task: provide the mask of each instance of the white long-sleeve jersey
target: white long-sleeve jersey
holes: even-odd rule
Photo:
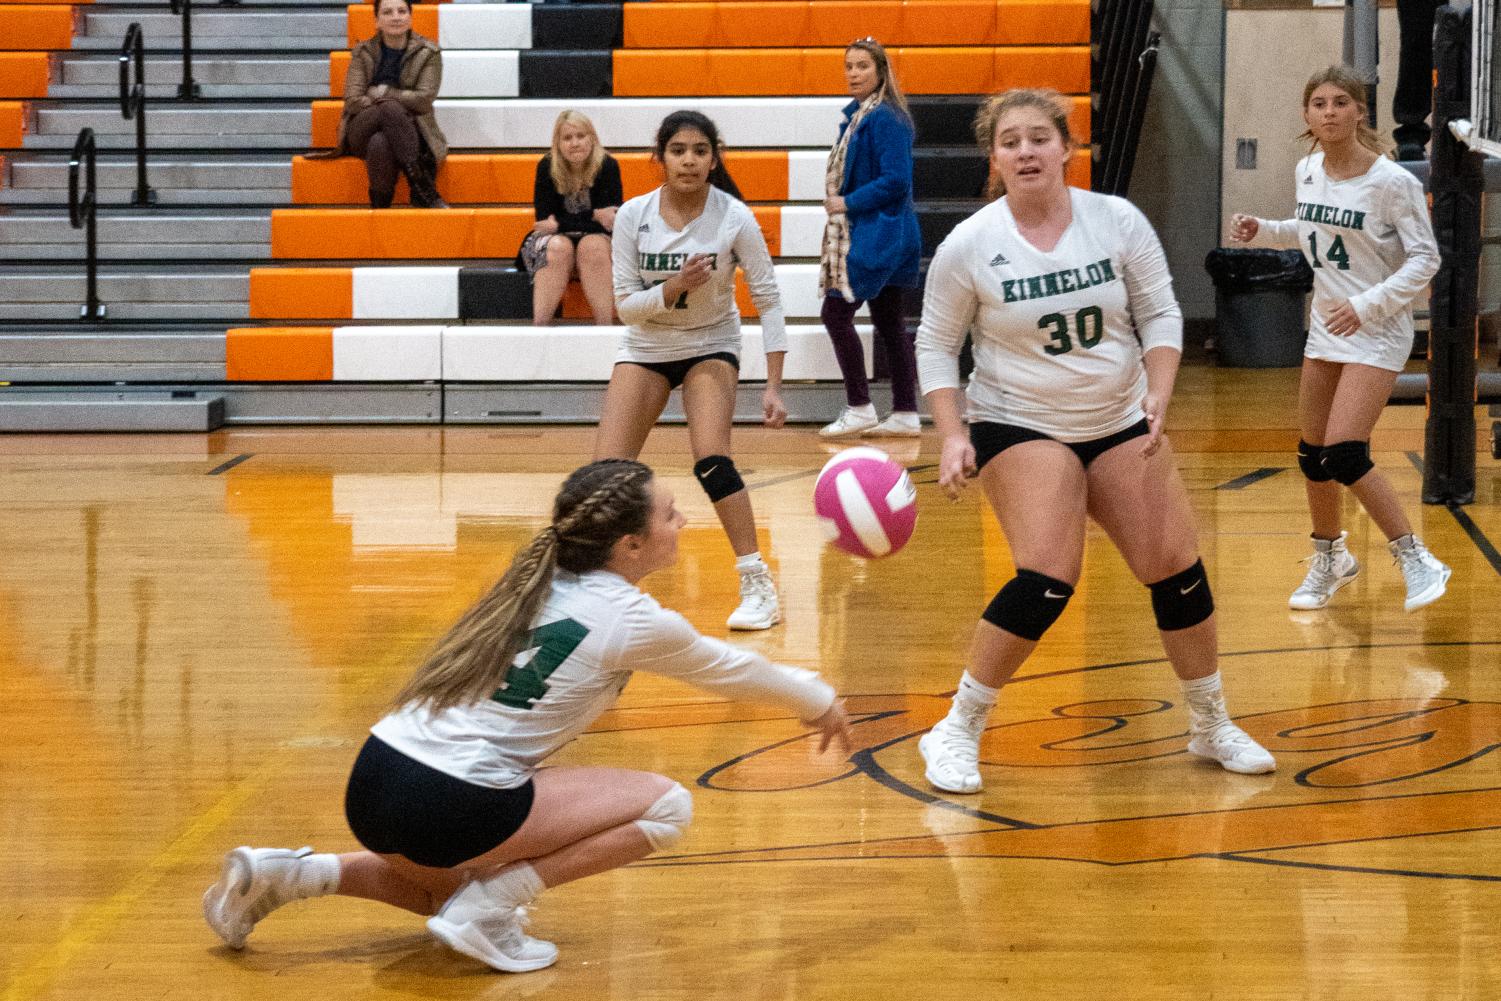
[[[1439,269],[1439,257],[1421,181],[1392,161],[1380,156],[1365,174],[1345,180],[1332,180],[1324,170],[1324,152],[1316,151],[1299,162],[1295,171],[1296,213],[1292,220],[1258,220],[1259,230],[1249,245],[1300,250],[1314,270],[1315,280],[1307,357],[1343,363],[1355,362],[1400,372],[1409,357],[1413,338],[1412,304]],[[1325,316],[1342,300],[1349,300],[1362,321],[1358,332],[1345,338],[1327,333]]]
[[[735,266],[742,268],[760,319],[765,350],[769,353],[787,350],[784,316],[771,256],[753,213],[740,201],[712,186],[702,213],[681,231],[671,229],[659,212],[661,188],[627,201],[618,211],[612,240],[613,284],[619,318],[629,327],[617,360],[635,362],[675,361],[717,352],[741,353],[740,316],[735,297]],[[710,278],[705,284],[666,303],[661,286],[680,271],[689,256],[706,253],[714,257]]]
[[[1065,442],[1087,441],[1121,431],[1142,419],[1146,382],[1143,352],[1159,346],[1182,351],[1182,319],[1161,244],[1143,213],[1123,199],[1070,188],[1073,221],[1051,252],[1040,251],[1020,235],[1006,198],[991,203],[954,228],[939,247],[929,269],[916,348],[922,392],[960,387],[957,357],[967,332],[972,334],[975,368],[967,389],[967,419],[1017,425],[1039,431]]]
[[[699,634],[679,613],[668,610],[620,576],[602,570],[578,575],[559,571],[527,642],[493,695],[484,701],[433,713],[424,707],[405,707],[381,719],[370,732],[397,750],[433,768],[476,785],[511,789],[528,781],[541,762],[575,738],[614,703],[635,670],[673,677],[727,697],[768,700],[810,721],[828,711],[836,692],[812,671],[773,664],[760,655]]]

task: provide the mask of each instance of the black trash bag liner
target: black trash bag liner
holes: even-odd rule
[[[1312,289],[1314,278],[1313,271],[1299,251],[1243,248],[1217,248],[1207,253],[1205,267],[1216,288],[1225,291],[1253,292],[1274,289],[1285,289],[1307,292]]]

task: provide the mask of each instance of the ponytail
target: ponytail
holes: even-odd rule
[[[513,663],[546,599],[558,567],[578,574],[606,566],[618,539],[645,530],[651,512],[650,468],[630,460],[603,460],[578,469],[565,482],[555,501],[552,523],[518,553],[501,579],[440,639],[393,701],[395,707],[425,706],[433,713],[483,700],[494,693]]]

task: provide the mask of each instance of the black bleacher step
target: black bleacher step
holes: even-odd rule
[[[923,247],[923,258],[930,258],[938,246],[954,227],[975,213],[982,205],[977,202],[936,203],[925,204],[919,201],[916,206]]]
[[[611,96],[613,88],[612,50],[576,50],[550,51],[522,50],[519,54],[519,86],[521,98],[585,98]]]
[[[920,148],[926,146],[973,146],[975,142],[973,125],[983,97],[968,95],[931,95],[907,97],[916,133],[916,145]]]
[[[547,4],[535,6],[532,12],[532,48],[560,50],[596,50],[620,48],[623,44],[623,6],[617,3],[571,4]]]
[[[972,146],[957,148],[918,148],[914,150],[913,192],[916,200],[935,199],[981,199],[988,176],[988,166],[984,155]]]
[[[532,293],[530,277],[525,271],[505,267],[476,266],[460,268],[458,277],[459,313],[460,320],[529,320],[532,316]]]

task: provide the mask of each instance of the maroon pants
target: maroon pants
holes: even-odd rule
[[[415,166],[420,150],[420,142],[415,117],[396,100],[382,100],[356,114],[350,121],[346,133],[349,151],[365,160],[371,191],[386,193],[394,191],[399,171]]]
[[[915,348],[903,322],[903,288],[889,285],[868,302],[876,336],[884,347],[890,373],[894,411],[913,412],[917,410]],[[837,293],[825,297],[821,312],[821,318],[831,339],[843,377],[849,406],[862,406],[871,403],[863,350],[853,320],[861,302],[848,303]]]

